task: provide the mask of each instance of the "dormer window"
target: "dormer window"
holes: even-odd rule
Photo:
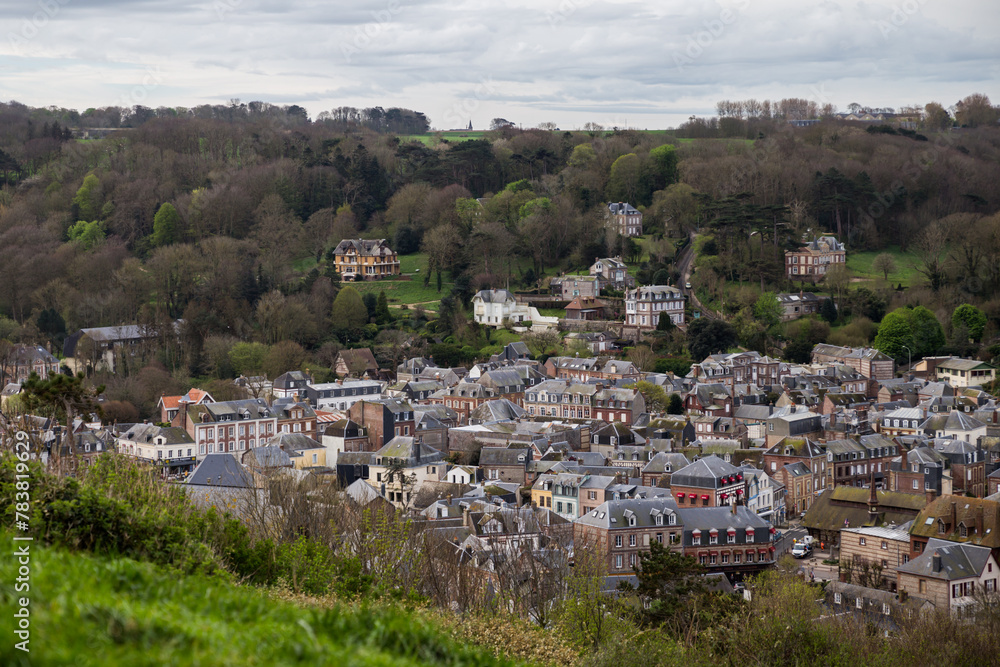
[[[938,521],[938,533],[941,534],[945,534],[946,532],[946,525],[944,521],[940,519]]]
[[[959,533],[961,538],[967,538],[968,536],[968,530],[966,525],[963,522],[959,524]]]
[[[676,515],[672,514],[670,514],[668,518],[668,525],[676,525]]]
[[[663,516],[659,514],[658,513],[655,517],[655,525],[659,526],[663,525]]]

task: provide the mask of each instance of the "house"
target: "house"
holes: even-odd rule
[[[935,376],[938,381],[947,383],[954,387],[962,388],[983,385],[994,380],[996,376],[996,368],[990,364],[976,360],[968,359],[952,358],[938,363],[935,368]]]
[[[641,236],[643,232],[642,223],[643,214],[630,204],[622,202],[613,202],[608,204],[607,221],[609,226],[619,235],[625,237]]]
[[[833,440],[826,443],[828,486],[844,485],[861,487],[873,483],[878,488],[889,488],[890,462],[900,454],[899,445],[887,438],[877,435],[868,435],[857,439],[843,439]]]
[[[160,333],[156,328],[139,325],[120,325],[116,326],[81,329],[66,338],[63,347],[64,361],[73,372],[81,372],[88,368],[95,369],[104,368],[115,374],[119,362],[126,357],[137,353],[142,344],[156,339]]]
[[[899,631],[905,620],[933,613],[934,605],[928,600],[907,595],[900,596],[890,591],[838,581],[830,581],[824,589],[826,606],[837,617],[848,613],[864,625],[886,633]],[[896,578],[894,574],[892,582],[895,591]]]
[[[844,245],[831,236],[820,236],[802,246],[798,249],[786,251],[785,256],[786,276],[792,280],[808,280],[815,282],[821,280],[832,266],[846,264],[846,253]]]
[[[606,332],[571,332],[566,334],[564,340],[566,345],[570,346],[578,342],[586,346],[588,351],[592,354],[608,351],[612,349],[616,338],[613,334]]]
[[[605,554],[607,558],[607,573],[613,576],[624,576],[634,574],[640,553],[647,552],[654,541],[666,547],[679,551],[684,527],[679,517],[676,503],[668,496],[652,498],[638,498],[607,501],[573,521],[574,547],[578,554],[587,551],[598,554]]]
[[[381,395],[384,384],[376,380],[356,380],[346,379],[340,382],[312,384],[307,384],[304,397],[315,410],[333,410],[346,411],[356,402],[362,400],[373,400]]]
[[[593,418],[595,414],[596,398],[599,388],[594,384],[584,384],[562,379],[555,379],[542,382],[527,390],[524,396],[524,409],[532,416],[557,416],[567,418]]]
[[[306,388],[308,384],[312,383],[312,378],[306,371],[289,371],[275,378],[272,383],[272,395],[276,398],[292,398],[297,397],[305,399],[306,395]]]
[[[939,439],[934,441],[934,449],[949,461],[952,481],[952,493],[982,498],[986,495],[986,458],[985,451],[980,447],[964,441],[955,439]]]
[[[160,410],[160,421],[163,423],[171,423],[180,411],[182,403],[189,405],[197,405],[215,402],[211,395],[206,392],[199,389],[193,388],[186,394],[182,396],[161,396],[158,402],[158,407]]]
[[[362,239],[345,239],[338,244],[334,252],[336,270],[344,280],[372,280],[400,274],[400,263],[396,252],[392,251],[385,239],[366,240]]]
[[[321,442],[327,451],[327,461],[336,461],[339,453],[344,452],[374,452],[376,448],[372,444],[369,439],[367,429],[355,421],[345,418],[326,426],[321,436]]]
[[[956,410],[951,410],[943,424],[935,424],[933,436],[937,438],[950,438],[963,441],[967,443],[977,444],[980,438],[987,436],[987,425],[969,414]]]
[[[890,474],[889,487],[892,491],[922,495],[932,498],[945,494],[951,493],[951,478],[944,475],[950,461],[944,455],[927,446],[917,446],[890,463]]]
[[[669,487],[671,482],[673,472],[686,467],[691,463],[684,454],[679,452],[658,452],[652,456],[640,472],[642,484],[646,486],[660,486]]]
[[[396,436],[374,453],[370,455],[369,476],[368,482],[398,508],[406,508],[410,506],[416,488],[426,481],[438,481],[445,478],[447,464],[442,453],[422,443],[418,438],[407,436]]]
[[[550,284],[550,292],[552,296],[568,300],[580,297],[593,299],[600,296],[600,283],[597,276],[589,275],[564,275],[551,279]]]
[[[922,425],[925,419],[924,409],[918,408],[900,408],[883,413],[878,425],[879,432],[886,437],[909,436],[915,436],[922,433]]]
[[[412,436],[415,432],[415,420],[413,408],[408,402],[390,398],[371,401],[363,400],[354,403],[346,413],[349,418],[364,428],[373,447],[377,449],[383,446],[397,436]]]
[[[786,488],[785,499],[785,515],[793,517],[798,516],[809,510],[815,497],[814,490],[815,490],[814,477],[810,468],[802,461],[786,464],[778,469],[774,477]]]
[[[480,452],[479,465],[484,470],[484,478],[488,481],[498,481],[514,483],[521,485],[525,484],[528,464],[532,459],[531,451],[527,448],[513,446],[509,448],[501,447],[483,447]]]
[[[827,468],[827,456],[823,447],[809,438],[801,437],[785,437],[774,444],[765,451],[763,457],[764,468],[772,477],[776,477],[779,471],[785,466],[800,463],[811,473],[811,490],[817,492],[826,488]]]
[[[931,538],[956,543],[966,543],[986,547],[992,550],[995,556],[1000,555],[1000,503],[996,500],[949,495],[943,495],[925,506],[917,516],[910,531],[910,555],[912,559],[926,552]]]
[[[897,568],[898,590],[907,592],[910,596],[926,599],[932,602],[937,610],[945,610],[958,614],[975,607],[978,603],[975,596],[977,592],[996,593],[999,568],[996,558],[989,548],[968,544],[958,544],[934,538],[929,540],[923,552],[908,563]]]
[[[192,405],[182,402],[179,413],[170,424],[186,430],[197,444],[196,458],[200,461],[209,453],[245,452],[258,446],[277,433],[277,423],[278,417],[262,399],[246,399],[233,401],[206,403]]]
[[[396,378],[397,382],[405,382],[414,380],[421,376],[424,370],[429,367],[434,367],[434,360],[421,357],[415,357],[404,361],[397,366],[396,371]]]
[[[227,453],[213,453],[205,456],[185,481],[186,486],[190,491],[195,487],[221,487],[233,489],[245,489],[253,486],[253,481],[249,472],[239,463],[234,455]]]
[[[57,375],[60,371],[60,361],[44,348],[36,345],[15,344],[0,355],[0,386],[10,383],[21,384],[33,373],[37,374],[41,380],[45,380],[51,375]]]
[[[553,378],[586,382],[592,378],[600,378],[603,359],[599,357],[586,358],[582,357],[558,357],[554,356],[547,359],[544,365],[545,372],[549,377]]]
[[[840,531],[840,548],[841,578],[846,581],[844,573],[849,570],[853,580],[857,583],[856,575],[866,569],[870,573],[877,573],[883,580],[881,587],[895,592],[897,584],[897,568],[908,563],[910,559],[910,537],[909,530],[911,521],[901,525],[877,526],[850,528],[845,528]]]
[[[606,318],[607,306],[604,301],[593,297],[579,297],[574,298],[565,308],[566,320],[589,321],[603,320]]]
[[[633,290],[625,290],[625,324],[629,327],[635,327],[639,332],[651,331],[657,328],[661,316],[668,316],[675,326],[684,326],[684,318],[685,298],[681,291],[674,287],[663,285],[637,287]]]
[[[152,424],[135,424],[116,439],[117,452],[144,462],[162,466],[164,475],[181,474],[192,472],[196,464],[196,443],[188,432],[178,427],[163,427]]]
[[[784,523],[785,512],[784,507],[784,497],[779,504],[775,493],[777,484],[765,471],[755,468],[745,463],[739,467],[743,470],[747,487],[745,505],[752,512],[774,524]]]
[[[608,421],[618,421],[628,425],[634,423],[640,415],[645,412],[645,400],[642,394],[636,389],[626,389],[604,388],[603,384],[598,383],[596,392],[593,396],[593,409],[596,418]]]
[[[271,409],[278,417],[278,433],[304,433],[310,437],[317,437],[317,414],[307,402],[296,401],[292,398],[274,400]]]
[[[343,349],[339,351],[334,363],[334,371],[341,377],[361,377],[367,375],[374,376],[378,370],[378,364],[369,348],[360,348],[356,349]]]
[[[810,292],[801,292],[797,293],[780,293],[776,295],[779,303],[783,307],[782,321],[789,321],[814,314],[818,314],[822,299],[815,294]]]
[[[519,324],[527,322],[544,327],[554,327],[558,322],[558,317],[543,317],[534,306],[518,303],[513,294],[506,289],[478,291],[472,300],[474,321],[480,324],[499,328],[512,324]]]
[[[801,524],[814,539],[839,548],[841,538],[840,533],[843,528],[850,528],[891,525],[901,525],[914,520],[926,504],[925,496],[844,486],[826,490],[817,497],[802,518]]]
[[[627,273],[627,266],[620,257],[613,258],[595,259],[595,263],[590,266],[588,270],[589,274],[598,278],[599,283],[598,287],[603,290],[609,288],[619,291],[623,291],[635,285],[635,280]]]
[[[808,438],[819,439],[823,433],[823,427],[821,415],[798,406],[793,405],[786,408],[775,410],[767,420],[766,445],[772,447],[781,440],[787,438],[793,438],[797,439]]]
[[[700,507],[688,508],[678,505],[677,512],[683,525],[682,554],[696,559],[710,573],[723,573],[732,581],[739,581],[757,574],[773,565],[775,560],[774,529],[768,522],[742,505],[733,504],[729,507]]]
[[[834,363],[849,366],[866,378],[877,380],[889,380],[895,378],[895,363],[893,359],[873,348],[858,348],[844,347],[826,344],[819,344],[814,347],[812,354],[812,364]]]
[[[746,498],[746,484],[742,470],[728,463],[716,456],[711,455],[694,462],[674,472],[671,478],[671,491],[680,509],[687,506],[708,507],[717,507],[736,503]]]

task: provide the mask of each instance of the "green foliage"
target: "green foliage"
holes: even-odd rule
[[[736,331],[733,326],[724,321],[705,318],[694,319],[688,327],[688,349],[693,359],[702,360],[712,354],[723,352],[738,343]]]
[[[34,542],[31,547],[31,654],[16,650],[13,639],[0,646],[0,663],[13,666],[42,665],[355,665],[365,667],[436,665],[495,667],[512,663],[454,637],[430,616],[394,605],[304,605],[282,600],[255,588],[236,586],[216,576],[179,574],[159,566],[123,558],[107,558],[71,553]],[[16,580],[18,564],[15,558],[0,561],[0,571],[6,582]],[[0,611],[11,619],[18,607],[16,595],[0,596]],[[3,539],[10,544],[11,535],[4,532]]]
[[[551,212],[553,208],[551,200],[547,197],[540,197],[531,200],[522,205],[519,210],[519,218],[524,219],[534,214],[545,214]]]
[[[977,342],[981,341],[987,320],[986,315],[979,309],[967,303],[957,306],[953,312],[951,319],[953,328],[957,329],[964,324],[970,339]]]
[[[910,315],[907,309],[899,309],[886,315],[880,324],[874,343],[874,347],[885,354],[895,359],[904,359],[916,352],[913,334],[910,323]]]
[[[670,393],[667,406],[667,414],[676,415],[684,414],[684,410],[683,401],[678,393]]]
[[[95,174],[89,173],[84,177],[83,182],[73,199],[72,202],[76,210],[77,218],[87,220],[98,220],[101,209],[102,198],[100,181]]]
[[[168,245],[177,242],[180,237],[180,233],[181,221],[180,216],[175,207],[171,203],[167,202],[162,204],[154,217],[153,232],[151,242],[154,247]]]
[[[759,296],[754,306],[753,314],[757,321],[763,325],[769,331],[781,323],[784,310],[776,295],[772,292],[765,292]]]
[[[690,372],[693,360],[687,357],[658,357],[654,363],[653,371],[659,373],[672,373],[679,376],[685,376]]]
[[[80,220],[70,227],[67,232],[69,240],[78,243],[86,250],[91,249],[103,242],[106,236],[106,229],[104,223],[97,220],[90,222]]]
[[[349,285],[341,289],[333,303],[331,314],[331,318],[334,328],[342,331],[346,331],[359,329],[368,323],[369,318],[368,311],[358,291]]]
[[[704,573],[704,567],[700,565],[694,557],[683,555],[653,541],[648,552],[640,551],[636,572],[638,585],[635,589],[639,596],[649,603],[642,615],[649,624],[657,625],[680,613],[691,598],[704,590],[704,583],[700,575]]]
[[[826,321],[831,324],[837,320],[838,315],[836,305],[832,298],[826,298],[821,303],[819,311],[820,316]]]
[[[652,149],[649,153],[653,178],[653,190],[661,190],[677,182],[679,177],[678,165],[679,158],[675,145],[665,144]]]
[[[645,400],[647,409],[651,412],[662,412],[668,408],[669,399],[663,387],[646,381],[640,381],[635,384],[635,388],[641,393]]]
[[[392,323],[393,319],[388,307],[388,302],[384,290],[379,292],[376,303],[375,314],[375,322],[380,325]]]
[[[247,377],[259,375],[263,372],[264,365],[269,349],[265,344],[254,342],[240,342],[233,345],[228,354],[229,360],[235,373]]]

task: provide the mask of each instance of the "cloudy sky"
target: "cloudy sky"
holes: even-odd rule
[[[896,107],[936,100],[948,107],[969,93],[983,92],[1000,104],[1000,5],[997,0],[345,0],[36,0],[0,5],[0,100],[83,109],[108,105],[189,106],[239,99],[303,105],[312,115],[339,106],[402,106],[426,112],[435,128],[483,127],[498,115],[528,127],[549,120],[568,130],[588,122],[653,129],[675,126],[692,115],[711,115],[718,99],[804,97],[845,109],[849,103]]]

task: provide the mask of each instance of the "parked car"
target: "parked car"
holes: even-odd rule
[[[793,557],[801,559],[810,556],[812,552],[812,548],[810,545],[803,542],[796,542],[792,549],[792,553]]]
[[[685,284],[685,288],[690,290],[692,287],[692,285],[690,281],[686,281]]]
[[[778,542],[782,539],[783,535],[782,531],[778,530],[776,530],[774,534],[774,542]]]

